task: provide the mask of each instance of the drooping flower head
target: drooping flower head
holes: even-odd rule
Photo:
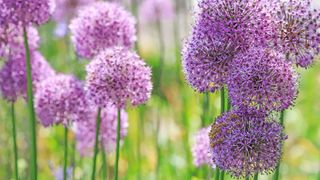
[[[277,10],[276,8],[275,16],[277,17],[273,23],[277,25],[276,31],[274,32],[273,39],[273,46],[281,51],[287,55],[287,59],[292,62],[296,63],[299,67],[307,67],[312,64],[314,60],[316,55],[319,55],[320,51],[320,11],[311,9],[310,0],[288,0],[284,1],[279,1]]]
[[[228,90],[232,106],[251,108],[254,110],[269,111],[281,111],[292,105],[297,95],[297,86],[298,76],[290,62],[285,61],[284,55],[272,50],[261,48],[250,48],[247,52],[239,54],[234,58],[233,64],[228,77]]]
[[[211,154],[210,149],[210,141],[209,136],[210,128],[201,128],[197,133],[195,137],[195,142],[192,147],[192,150],[193,162],[196,167],[199,167],[203,165],[209,165],[213,167],[215,167],[214,163],[213,163]]]
[[[41,124],[46,127],[54,125],[62,124],[66,126],[72,122],[79,121],[86,121],[88,118],[88,103],[87,101],[83,83],[71,75],[66,75],[60,74],[48,78],[40,82],[37,86],[37,91],[35,95],[35,109],[38,116]]]
[[[26,66],[25,53],[20,53],[10,56],[0,71],[0,88],[2,95],[6,100],[14,102],[20,95],[26,98],[27,94],[27,83]],[[30,56],[32,73],[33,85],[33,91],[36,92],[36,85],[41,81],[49,77],[54,75],[55,73],[54,71],[41,54],[35,51],[32,51]]]
[[[87,73],[86,80],[86,85],[89,97],[96,106],[103,107],[107,106],[110,103],[118,108],[124,108],[127,101],[134,105],[138,105],[146,102],[150,97],[152,88],[151,77],[151,70],[140,58],[137,54],[123,47],[116,47],[108,49],[102,51],[88,64],[86,69]]]
[[[18,27],[13,25],[14,24],[5,24],[7,25],[0,26],[0,57],[6,58],[11,54],[23,53],[25,50],[24,46],[23,31],[22,27]],[[39,46],[39,40],[40,38],[36,29],[32,27],[28,27],[30,28],[27,28],[28,38],[29,47],[32,51],[33,50],[37,49]]]
[[[283,133],[283,128],[279,123],[271,119],[270,120],[266,118],[265,114],[250,114],[245,111],[244,112],[238,111],[231,111],[224,114],[217,118],[216,122],[212,125],[210,133],[210,143],[213,160],[218,167],[236,177],[245,177],[253,175],[256,173],[267,173],[274,170],[278,163],[281,157],[281,152],[282,142],[287,138]]]
[[[165,19],[172,18],[174,15],[174,6],[172,0],[144,0],[141,5],[139,9],[139,12],[142,20],[147,22],[151,21],[155,21],[159,19]]]
[[[136,21],[132,15],[117,4],[105,2],[96,2],[86,7],[81,10],[76,18],[71,21],[70,27],[72,35],[72,41],[78,55],[84,58],[91,58],[103,49],[115,46],[123,46],[128,48],[132,47],[136,39],[136,32],[135,25]]]
[[[104,148],[107,152],[111,152],[115,149],[116,145],[117,131],[117,107],[109,105],[104,108],[102,108],[101,113],[101,122],[99,138],[101,144],[103,144]],[[81,155],[85,156],[87,155],[91,155],[93,151],[95,143],[96,128],[96,124],[97,112],[92,110],[91,117],[86,121],[76,122],[76,129],[77,148]],[[120,129],[120,139],[123,139],[127,135],[128,121],[128,117],[127,113],[123,110],[121,110]]]
[[[19,25],[26,26],[32,24],[40,25],[48,21],[50,17],[54,10],[55,6],[54,0],[1,0],[1,8],[4,9],[0,11],[2,14],[0,17],[3,17],[3,20],[0,20],[0,23],[12,23],[19,26]]]

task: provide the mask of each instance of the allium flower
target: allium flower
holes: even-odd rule
[[[58,22],[66,22],[72,18],[76,13],[79,9],[95,1],[96,0],[55,0],[56,4],[56,8],[52,16],[53,19]]]
[[[88,104],[86,98],[86,96],[82,82],[70,75],[64,75],[60,75],[52,76],[40,82],[37,86],[37,91],[35,95],[35,109],[40,121],[42,125],[46,127],[58,124],[62,124],[66,126],[75,121],[86,121],[88,117],[87,114]]]
[[[211,154],[210,149],[210,141],[209,136],[210,128],[204,128],[199,130],[195,137],[195,142],[192,147],[192,150],[193,162],[195,166],[199,167],[203,165],[209,165],[213,167],[215,167],[214,163],[213,163]]]
[[[136,21],[132,15],[117,4],[105,2],[96,2],[82,9],[79,13],[78,17],[72,20],[70,26],[71,31],[72,35],[72,41],[79,56],[86,58],[91,58],[103,49],[119,45],[119,46],[123,46],[128,48],[132,47],[136,39],[135,32],[136,34],[135,25]]]
[[[158,19],[165,19],[172,18],[174,15],[174,8],[173,1],[171,0],[144,0],[139,9],[140,15],[142,20],[145,21],[155,21]]]
[[[6,100],[11,101],[15,101],[20,96],[24,96],[26,99],[27,93],[27,77],[26,73],[25,54],[21,53],[9,57],[0,71],[0,88],[2,95]],[[33,91],[36,92],[36,85],[41,81],[55,74],[54,70],[50,66],[41,54],[37,52],[33,51],[31,54],[31,65],[32,71],[33,87]]]
[[[128,100],[133,105],[138,105],[146,102],[150,97],[152,88],[151,77],[151,70],[140,58],[137,54],[122,47],[114,47],[100,52],[86,68],[87,73],[86,82],[87,91],[90,98],[94,104],[100,107],[103,107],[111,103],[119,108],[124,108]]]
[[[250,48],[247,52],[239,54],[234,59],[232,68],[231,68],[227,82],[230,100],[232,105],[236,107],[249,107],[256,110],[267,111],[282,111],[292,105],[297,95],[297,82],[298,76],[291,64],[291,63],[285,61],[285,56],[275,51],[262,48]]]
[[[319,55],[320,51],[320,30],[319,32],[320,24],[320,10],[311,10],[310,4],[310,0],[300,1],[302,0],[288,0],[286,1],[281,1],[276,12],[275,11],[277,19],[273,23],[277,25],[276,31],[274,32],[273,39],[273,46],[281,51],[287,55],[288,60],[293,62],[302,67],[307,67],[312,64],[316,55]]]
[[[251,114],[244,112],[239,112],[231,111],[224,114],[217,118],[216,123],[212,125],[210,133],[210,143],[213,160],[219,168],[228,172],[232,175],[238,177],[245,177],[250,176],[256,173],[267,173],[274,170],[278,163],[281,157],[281,152],[282,142],[287,138],[283,133],[283,129],[281,125],[272,119],[268,120],[264,114]]]
[[[217,90],[223,86],[226,81],[226,78],[228,74],[230,64],[234,56],[237,52],[237,49],[232,42],[220,41],[219,37],[215,32],[210,30],[205,22],[200,20],[194,27],[191,35],[187,41],[184,47],[182,52],[183,60],[183,67],[185,75],[187,80],[193,88],[200,92],[204,92],[208,91],[213,92]]]
[[[22,27],[18,27],[13,25],[14,24],[9,24],[1,26],[0,27],[0,57],[5,57],[6,59],[9,55],[9,53],[12,54],[23,53],[25,50],[24,46],[23,31]],[[32,51],[33,50],[37,49],[39,46],[39,40],[40,38],[36,29],[32,27],[28,27],[30,28],[27,28],[28,38],[29,47]]]
[[[101,122],[99,140],[104,145],[104,149],[109,152],[113,151],[116,147],[117,129],[117,108],[113,106],[109,105],[102,109],[101,114]],[[76,123],[76,129],[77,149],[83,156],[87,155],[91,155],[95,145],[96,125],[97,112],[92,110],[91,116],[87,121],[83,121]],[[122,139],[127,135],[128,121],[128,117],[126,112],[123,110],[121,111],[120,128],[120,139]]]
[[[6,14],[0,16],[4,16],[4,20],[2,20],[7,22],[4,22],[0,21],[2,23],[12,23],[16,25],[20,25],[25,26],[32,24],[40,25],[48,21],[51,15],[54,10],[55,6],[54,0],[1,0],[2,8],[6,10],[1,10]]]

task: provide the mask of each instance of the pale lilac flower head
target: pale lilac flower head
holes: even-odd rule
[[[18,27],[12,24],[5,24],[7,25],[0,26],[0,57],[6,58],[11,54],[23,53],[25,51],[24,44],[23,31],[22,27]],[[32,27],[28,27],[27,29],[28,37],[28,41],[30,50],[34,50],[38,48],[39,46],[39,42],[40,38],[37,29],[36,29]]]
[[[48,21],[55,8],[55,4],[54,0],[1,0],[1,8],[4,10],[0,10],[0,14],[1,13],[5,14],[0,16],[1,19],[3,15],[4,20],[0,20],[1,25],[3,23],[7,24],[8,23],[12,23],[16,25],[20,25],[25,26],[32,24],[40,25],[43,24]]]
[[[144,61],[135,53],[123,47],[114,47],[100,52],[87,66],[86,70],[87,72],[86,81],[86,85],[89,98],[96,106],[103,107],[110,103],[119,108],[125,108],[127,101],[134,105],[138,105],[146,102],[150,97],[152,88],[151,77],[151,71]]]
[[[7,60],[0,71],[0,88],[2,95],[6,100],[14,102],[20,96],[26,98],[27,94],[27,83],[26,66],[25,53],[20,53],[10,56]],[[37,89],[36,86],[37,84],[47,78],[54,75],[55,73],[54,71],[41,54],[35,51],[32,51],[30,60],[31,60],[32,75],[33,83],[33,90],[35,93]]]
[[[85,121],[88,119],[87,112],[88,104],[86,98],[86,94],[84,90],[84,86],[82,82],[71,75],[65,75],[61,74],[53,76],[42,81],[37,85],[37,91],[35,94],[35,109],[38,116],[41,124],[46,127],[54,125],[62,124],[68,126],[71,122],[80,121]]]
[[[63,167],[59,166],[58,167],[54,167],[53,163],[49,162],[49,166],[52,174],[54,178],[54,180],[64,180],[64,171]],[[73,167],[67,167],[67,175],[66,179],[69,180],[70,180],[72,175]]]
[[[282,149],[282,142],[287,138],[283,133],[283,128],[279,123],[272,119],[268,119],[265,114],[261,113],[257,114],[251,114],[246,111],[233,111],[222,114],[216,121],[217,122],[212,125],[210,133],[210,143],[213,160],[219,168],[229,173],[233,176],[240,177],[247,177],[255,174],[256,173],[264,174],[264,173],[268,174],[275,169],[281,157]]]
[[[247,52],[238,54],[235,58],[228,77],[227,85],[232,106],[237,107],[241,107],[252,108],[253,110],[270,111],[282,111],[292,105],[297,95],[298,88],[297,86],[298,76],[290,62],[285,61],[284,55],[275,51],[263,48],[250,48]]]
[[[165,19],[172,18],[174,15],[174,7],[173,0],[144,0],[141,5],[139,9],[140,16],[142,20],[148,22],[152,21],[156,21],[160,19]]]
[[[117,107],[109,105],[104,108],[102,108],[101,113],[101,122],[99,138],[100,143],[98,144],[103,144],[105,151],[110,152],[114,151],[116,146],[117,130]],[[77,148],[81,155],[86,156],[91,155],[93,151],[95,142],[97,115],[98,114],[96,110],[93,110],[89,119],[86,121],[77,122],[75,130],[76,130]],[[127,134],[128,122],[128,117],[127,113],[123,110],[121,110],[120,129],[120,138],[122,141]]]
[[[210,141],[209,136],[210,128],[201,128],[197,133],[195,137],[195,142],[192,147],[192,150],[193,162],[196,167],[199,167],[203,165],[209,165],[213,167],[215,167],[214,163],[213,163],[211,154],[210,149]]]
[[[320,11],[315,9],[313,10],[311,9],[310,0],[287,0],[285,1],[279,1],[278,7],[275,12],[275,16],[277,17],[273,23],[277,25],[277,27],[273,33],[273,46],[277,49],[286,54],[287,54],[287,60],[291,61],[301,67],[307,67],[311,65],[314,61],[315,57],[320,54]]]
[[[95,2],[95,0],[55,0],[56,4],[56,8],[52,16],[53,19],[58,22],[67,22],[72,18],[74,17],[78,10],[93,2]]]
[[[131,48],[136,40],[136,31],[135,26],[136,22],[133,16],[123,8],[117,4],[113,3],[103,2],[96,2],[86,7],[81,10],[76,18],[71,21],[70,27],[72,36],[71,38],[74,46],[78,55],[84,58],[91,58],[95,56],[98,52],[106,48],[117,46],[123,46],[127,48]]]

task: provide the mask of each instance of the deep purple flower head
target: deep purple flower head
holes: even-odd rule
[[[281,152],[282,142],[287,138],[283,133],[283,129],[281,125],[274,120],[266,118],[265,114],[250,114],[246,112],[236,111],[231,111],[224,114],[217,118],[216,122],[212,125],[210,133],[210,143],[213,160],[218,167],[236,177],[243,177],[250,176],[256,173],[267,173],[274,170],[278,163],[281,157]]]
[[[171,0],[144,0],[141,5],[139,9],[139,12],[142,20],[147,22],[151,21],[155,21],[158,19],[165,19],[172,18],[174,15],[174,8],[173,1]]]
[[[79,121],[86,121],[88,118],[87,114],[88,110],[88,105],[85,92],[83,83],[81,81],[70,75],[64,75],[60,74],[48,78],[40,82],[37,86],[37,91],[35,95],[35,109],[38,116],[41,124],[46,127],[59,124],[68,125],[72,122]]]
[[[24,96],[26,99],[27,93],[27,79],[26,70],[25,57],[24,53],[21,53],[10,56],[0,71],[0,88],[2,95],[6,100],[11,101],[15,101],[20,96]],[[41,81],[49,77],[54,75],[55,73],[54,71],[41,54],[35,51],[31,51],[31,65],[32,71],[33,87],[33,91],[36,92],[36,85]]]
[[[16,25],[20,25],[25,26],[32,24],[40,25],[48,21],[55,8],[55,4],[54,0],[0,0],[1,2],[1,8],[4,10],[0,10],[1,15],[0,16],[4,20],[0,20],[0,23],[3,24],[12,23]]]
[[[288,0],[284,1],[279,1],[278,8],[276,9],[275,16],[277,17],[273,23],[277,25],[276,31],[273,34],[273,46],[287,55],[288,60],[295,63],[301,67],[307,67],[313,63],[315,56],[320,54],[320,11],[311,9],[310,0]]]
[[[79,56],[86,58],[91,58],[103,49],[115,46],[123,46],[128,48],[132,47],[136,39],[136,31],[135,26],[136,22],[133,16],[128,12],[118,5],[113,3],[103,2],[96,2],[82,9],[79,13],[78,17],[72,20],[70,27],[72,35],[72,41]]]
[[[6,58],[11,54],[23,53],[25,51],[24,44],[23,35],[23,31],[22,27],[18,27],[12,24],[5,24],[7,25],[0,26],[0,57]],[[39,43],[40,37],[39,37],[37,29],[33,28],[34,27],[29,27],[28,29],[27,27],[28,39],[29,47],[31,50],[35,50],[39,47]]]
[[[284,55],[272,50],[261,48],[250,48],[247,52],[239,54],[234,58],[233,64],[228,77],[228,90],[232,106],[250,108],[263,111],[280,111],[285,109],[292,105],[297,95],[297,86],[298,76],[290,62],[285,61]]]
[[[104,149],[108,152],[112,152],[116,147],[117,127],[117,107],[109,105],[102,109],[101,114],[101,122],[99,139],[102,144],[104,145]],[[95,141],[96,127],[97,111],[92,111],[90,118],[86,121],[77,122],[75,130],[76,130],[77,148],[81,155],[85,156],[86,155],[91,155],[94,148]],[[123,110],[121,110],[120,128],[120,139],[124,139],[127,134],[128,122],[128,118],[127,113]]]
[[[192,150],[193,162],[196,167],[199,167],[203,165],[209,165],[213,167],[215,167],[214,163],[213,163],[211,154],[210,149],[210,141],[209,136],[210,128],[201,128],[197,133],[195,137],[195,142],[192,147]]]
[[[124,108],[128,100],[133,105],[138,105],[146,102],[150,97],[152,88],[151,77],[151,70],[140,58],[137,54],[123,47],[115,47],[101,51],[87,66],[86,71],[87,69],[86,85],[89,97],[96,106],[103,107],[111,103],[119,108]]]
[[[185,76],[189,84],[195,89],[200,92],[213,92],[221,88],[225,84],[229,69],[234,56],[237,52],[237,49],[231,41],[225,41],[219,38],[219,36],[213,31],[211,31],[207,24],[203,21],[198,21],[194,27],[191,35],[188,39],[184,46],[182,53],[183,59],[183,63],[182,61]]]

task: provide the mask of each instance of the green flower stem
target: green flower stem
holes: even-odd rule
[[[206,126],[208,122],[207,123],[209,116],[209,108],[210,110],[209,104],[210,106],[209,101],[209,94],[208,92],[206,93],[205,94],[203,102],[203,105],[202,110],[203,108],[202,121],[202,127],[205,127]]]
[[[220,180],[224,180],[225,172],[226,171],[221,171],[220,174]]]
[[[116,153],[115,168],[114,179],[117,180],[118,180],[118,171],[120,151],[120,137],[121,121],[120,123],[121,115],[121,110],[122,109],[118,108],[117,117],[117,132],[116,147]]]
[[[248,180],[250,179],[248,175],[245,179]]]
[[[258,174],[257,172],[254,176],[254,180],[258,180]]]
[[[27,99],[28,106],[30,126],[31,143],[30,158],[30,169],[31,179],[33,180],[37,180],[37,152],[36,131],[36,120],[34,106],[33,97],[33,93],[32,86],[33,88],[32,77],[32,73],[30,57],[30,52],[26,27],[23,28],[24,44],[26,52],[26,62],[27,82],[27,91],[28,101]]]
[[[102,176],[103,180],[106,180],[107,178],[107,159],[105,150],[103,145],[101,142],[102,156]]]
[[[218,167],[216,169],[215,176],[215,180],[219,180],[220,176],[220,171]]]
[[[66,125],[64,128],[64,143],[65,141],[64,148],[64,167],[63,171],[64,169],[63,174],[64,172],[63,179],[66,180],[67,180],[67,170],[68,154],[68,128]]]
[[[14,155],[15,165],[14,163],[15,171],[15,179],[17,180],[19,179],[18,172],[18,155],[17,150],[18,152],[17,147],[16,134],[16,130],[15,113],[15,109],[14,102],[12,102],[11,107],[11,111],[12,115],[11,113],[12,121],[12,126],[13,142]]]
[[[279,165],[277,165],[275,173],[273,178],[274,180],[278,180],[280,176],[280,160],[278,164]],[[280,117],[280,123],[284,129],[284,119],[285,113],[286,112],[282,111]]]
[[[98,108],[98,112],[96,125],[96,129],[95,144],[94,150],[93,163],[92,173],[91,180],[94,180],[95,179],[96,163],[98,151],[99,139],[100,130],[101,118],[100,113],[101,115],[101,108]]]

